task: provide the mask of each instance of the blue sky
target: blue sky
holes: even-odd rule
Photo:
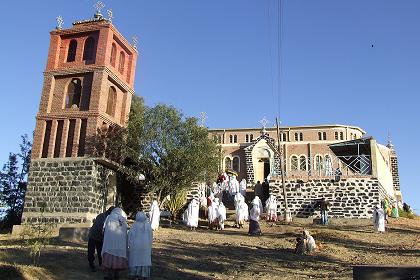
[[[235,127],[257,127],[260,119],[264,116],[273,121],[278,113],[284,125],[300,125],[337,123],[360,126],[381,143],[386,143],[389,130],[398,153],[401,183],[404,198],[416,208],[420,208],[418,160],[420,156],[419,142],[420,98],[420,0],[393,1],[389,0],[375,1],[354,0],[348,1],[283,0],[280,101],[278,97],[277,44],[277,0],[216,0],[208,1],[186,0],[123,1],[109,0],[103,2],[114,11],[114,23],[123,35],[130,39],[135,34],[139,39],[140,57],[138,61],[135,87],[137,94],[142,95],[149,106],[160,102],[172,104],[190,116],[198,116],[202,110],[208,114],[207,125],[212,128]],[[34,118],[38,109],[49,42],[49,31],[56,27],[55,16],[62,15],[67,29],[73,21],[92,17],[94,0],[74,1],[57,0],[53,1],[9,1],[3,11],[2,43],[0,47],[2,98],[0,114],[2,133],[0,140],[0,163],[5,162],[10,151],[16,151],[21,134],[32,133],[35,123]]]

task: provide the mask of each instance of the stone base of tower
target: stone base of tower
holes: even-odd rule
[[[59,226],[65,224],[86,224],[91,225],[94,218],[108,207],[115,204],[116,188],[116,177],[111,164],[107,161],[89,158],[61,158],[59,159],[32,159],[30,169],[28,187],[26,194],[23,216],[22,217],[22,224],[26,224],[40,221],[43,217]]]

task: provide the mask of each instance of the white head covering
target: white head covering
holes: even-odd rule
[[[102,255],[105,253],[120,257],[127,258],[126,243],[127,245],[127,230],[126,215],[122,209],[117,207],[113,209],[110,215],[106,219],[104,225],[104,238],[102,250]]]
[[[151,266],[151,251],[153,239],[152,229],[150,224],[146,216],[143,212],[138,212],[136,215],[136,222],[132,226],[128,234],[129,260],[129,266],[130,268],[138,266]]]

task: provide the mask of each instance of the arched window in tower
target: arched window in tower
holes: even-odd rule
[[[237,156],[236,155],[233,159],[232,164],[232,169],[237,172],[240,172],[240,158]]]
[[[82,84],[80,79],[76,78],[72,79],[67,88],[66,100],[66,104],[65,107],[68,108],[77,107],[77,109],[80,105],[81,96],[82,90]]]
[[[236,143],[237,143],[238,140],[237,135],[234,135],[234,140],[233,138],[235,144]]]
[[[344,133],[342,132],[340,132],[340,140],[344,140]]]
[[[322,133],[320,132],[318,132],[318,140],[323,140],[322,137]]]
[[[233,143],[233,135],[230,135],[229,138],[229,142],[232,143]]]
[[[250,142],[254,141],[253,140],[253,134],[250,134]]]
[[[294,171],[298,170],[298,157],[296,155],[292,155],[290,161],[290,166],[292,171]]]
[[[325,132],[323,132],[323,140],[327,140],[327,133]]]
[[[225,170],[228,169],[232,169],[232,159],[228,157],[226,157],[225,160]]]
[[[117,51],[115,43],[113,43],[112,46],[111,50],[110,63],[113,67],[115,67],[116,59]]]
[[[124,52],[121,51],[120,53],[119,60],[119,66],[118,70],[122,75],[124,71],[125,58],[125,56]]]
[[[85,42],[83,56],[83,60],[93,60],[94,58],[95,40],[93,37],[88,37]]]
[[[75,40],[71,40],[69,44],[68,52],[67,57],[67,62],[71,62],[75,61],[76,54],[77,50],[77,41]]]
[[[303,141],[303,134],[302,131],[299,135],[300,141]]]
[[[302,155],[301,155],[299,159],[299,168],[300,170],[305,171],[307,170],[307,161],[306,156]]]
[[[245,137],[245,142],[248,143],[249,141],[249,136],[247,133]]]
[[[295,135],[295,141],[299,141],[299,134],[297,133],[295,133],[294,137]]]
[[[106,112],[109,115],[114,117],[115,115],[115,109],[116,105],[117,93],[115,87],[111,86],[109,89],[108,96]]]

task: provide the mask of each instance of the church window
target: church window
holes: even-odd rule
[[[225,160],[225,169],[232,169],[232,159],[228,157],[226,157]]]
[[[307,170],[307,161],[306,156],[302,155],[301,155],[299,159],[299,168],[300,170],[305,171]]]
[[[330,155],[325,155],[324,160],[324,166],[326,173],[326,175],[331,175],[333,174],[332,167],[332,160]]]
[[[338,132],[335,132],[335,140],[339,140],[339,136]]]
[[[325,132],[323,132],[323,140],[327,140],[327,133]]]
[[[116,47],[115,43],[113,43],[112,46],[111,50],[110,63],[113,67],[115,67],[116,59],[117,50]]]
[[[81,98],[82,88],[82,84],[80,79],[76,78],[72,79],[67,88],[66,103],[66,108],[70,108],[74,106],[79,108]]]
[[[240,158],[237,156],[233,158],[232,165],[232,169],[237,172],[240,172]]]
[[[295,170],[294,171],[298,170],[298,157],[294,155],[292,156],[291,157],[291,161],[290,166],[291,164],[291,170]]]
[[[57,128],[55,144],[54,151],[54,158],[58,158],[60,155],[61,146],[63,130],[64,122],[64,120],[58,120],[57,124]]]
[[[281,133],[281,141],[287,141],[287,137],[286,133]]]
[[[77,41],[75,40],[71,40],[69,44],[68,52],[67,57],[67,62],[71,62],[75,61],[76,54],[77,48]]]
[[[248,143],[249,141],[249,136],[247,133],[245,137],[245,142]]]
[[[342,132],[340,132],[340,140],[344,140],[344,133]]]
[[[66,157],[72,157],[73,145],[75,130],[76,120],[74,119],[70,119],[69,124],[68,134],[66,150]]]
[[[88,37],[85,42],[84,48],[83,59],[84,60],[92,60],[94,59],[94,55],[95,39],[92,37]]]
[[[250,142],[254,141],[253,140],[253,134],[250,134]]]
[[[238,139],[237,140],[237,135],[234,135],[233,140],[234,143],[237,143]]]
[[[300,141],[303,141],[303,134],[302,131],[299,135]]]
[[[109,115],[114,117],[115,115],[115,111],[117,95],[115,87],[111,86],[109,89],[108,96],[106,112]]]
[[[299,141],[299,134],[297,133],[295,133],[295,141]]]
[[[318,170],[322,170],[324,169],[323,158],[321,155],[316,155],[315,158],[315,169]]]
[[[87,125],[87,119],[82,119],[81,122],[80,130],[79,143],[78,152],[78,156],[84,156],[85,154],[86,135]]]
[[[221,143],[222,143],[222,136],[220,135],[218,135],[218,142]]]
[[[124,71],[125,57],[124,52],[121,51],[120,53],[119,60],[119,66],[118,70],[122,75]]]
[[[232,143],[233,143],[233,135],[230,135],[229,138],[229,142]]]
[[[323,140],[322,137],[322,133],[320,132],[318,132],[318,138],[319,140]]]

